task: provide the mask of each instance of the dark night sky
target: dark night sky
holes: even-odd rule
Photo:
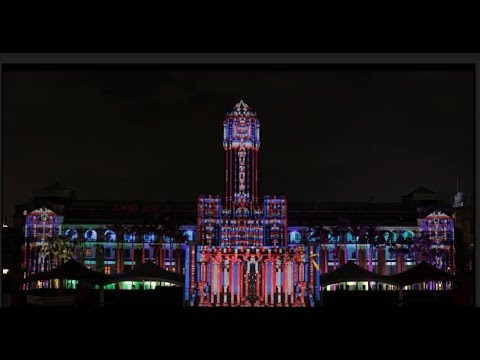
[[[453,195],[458,174],[463,192],[473,192],[474,117],[474,72],[465,71],[369,71],[137,71],[5,72],[3,76],[3,142],[4,214],[10,216],[15,204],[28,201],[36,190],[58,181],[76,190],[82,199],[138,199],[195,201],[200,193],[223,194],[223,120],[226,113],[239,99],[242,90],[244,101],[256,110],[261,124],[260,189],[263,194],[286,195],[288,200],[366,201],[371,194],[378,201],[399,201],[401,196],[422,185],[432,190]]]

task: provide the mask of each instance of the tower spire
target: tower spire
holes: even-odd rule
[[[255,112],[246,104],[241,99],[227,115],[224,121],[224,139],[223,143],[225,152],[226,172],[225,209],[232,205],[231,211],[232,217],[237,208],[248,209],[252,212],[258,209],[258,150],[260,146],[259,127],[259,122]]]

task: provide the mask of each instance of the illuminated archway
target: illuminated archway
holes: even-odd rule
[[[190,241],[194,241],[195,239],[195,232],[192,230],[187,230],[183,232],[183,234],[189,242]]]
[[[68,239],[73,240],[77,239],[78,237],[78,233],[76,229],[71,228],[66,230],[65,235]]]
[[[294,230],[289,233],[289,242],[292,243],[300,243],[301,241],[301,233],[300,235],[299,231]]]
[[[104,237],[107,242],[112,242],[116,241],[116,236],[115,232],[111,230],[107,230],[104,234]]]
[[[84,237],[87,241],[93,241],[97,240],[97,232],[95,231],[96,230],[90,229],[85,232]]]

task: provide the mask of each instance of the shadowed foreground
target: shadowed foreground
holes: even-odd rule
[[[4,298],[4,306],[21,307],[54,306],[85,307],[100,307],[100,295],[98,290],[89,289],[88,291],[81,293],[75,290],[65,290],[60,295],[58,290],[42,289],[17,292]],[[183,287],[166,287],[155,290],[105,290],[104,301],[104,307],[141,306],[166,307],[183,307]],[[322,293],[323,299],[316,305],[325,308],[356,307],[374,307],[395,308],[399,306],[399,294],[395,291],[330,291]],[[404,292],[403,307],[407,308],[428,307],[458,307],[473,306],[473,298],[468,294],[457,291],[419,291],[412,290]]]

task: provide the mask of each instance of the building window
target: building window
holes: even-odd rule
[[[149,259],[150,255],[150,250],[148,249],[144,249],[144,255],[145,259]]]
[[[74,239],[78,238],[78,234],[76,230],[74,229],[67,229],[65,234],[67,238],[69,238],[71,240],[76,240]]]
[[[347,244],[348,243],[352,243],[354,242],[353,240],[353,236],[351,232],[347,232],[345,235]]]
[[[134,235],[132,233],[128,232],[124,234],[124,240],[128,242],[130,242],[134,240]]]
[[[297,231],[292,231],[290,234],[290,242],[293,243],[300,243],[301,239],[301,236],[299,232]]]
[[[109,275],[111,270],[112,269],[108,266],[107,265],[104,269],[105,274]]]
[[[410,240],[410,241],[414,239],[415,237],[414,233],[413,232],[408,230],[404,230],[403,233],[403,238],[406,239]]]
[[[150,242],[154,240],[154,234],[152,233],[147,233],[149,234],[144,234],[144,241],[146,242]]]
[[[86,231],[84,235],[85,239],[90,241],[94,241],[97,240],[97,232],[95,230],[89,229],[91,230]]]
[[[107,230],[104,235],[105,240],[108,242],[114,242],[116,239],[116,234],[111,230]]]
[[[194,232],[192,230],[188,230],[183,233],[183,234],[186,238],[189,241],[193,241],[194,239]],[[223,230],[226,231],[226,229]]]
[[[85,252],[85,256],[87,257],[91,257],[91,248],[86,248]]]
[[[104,252],[106,258],[110,258],[112,256],[112,252],[110,248],[106,248],[105,247]]]
[[[125,259],[130,259],[131,255],[130,249],[125,249],[124,251]]]

